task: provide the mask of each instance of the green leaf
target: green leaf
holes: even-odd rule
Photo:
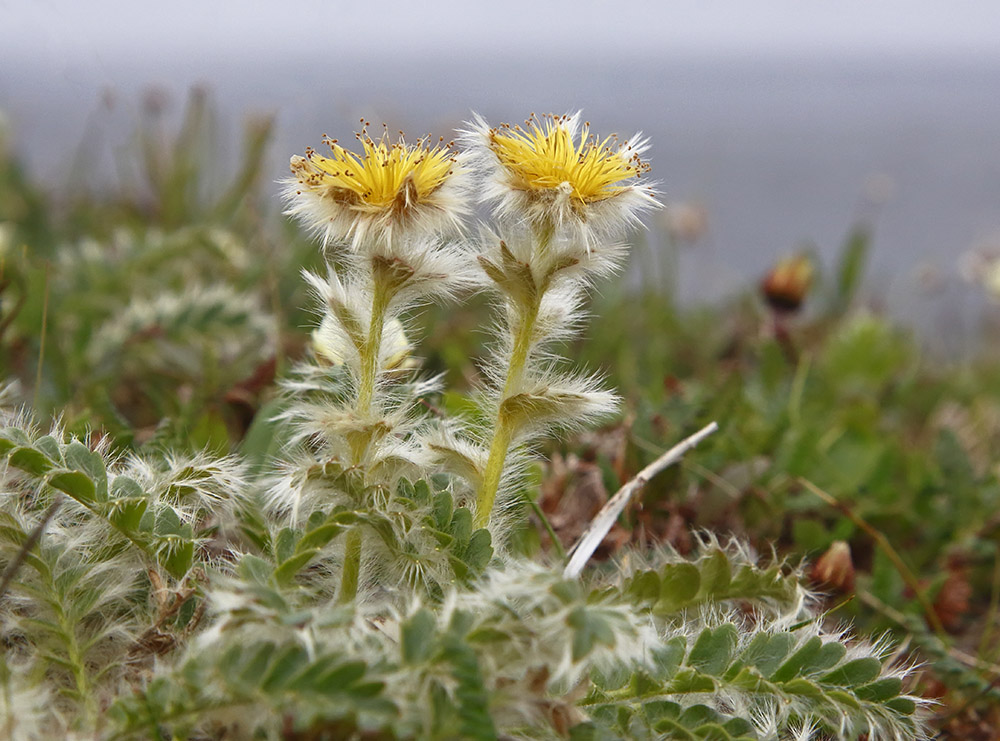
[[[677,673],[673,680],[666,686],[666,694],[679,694],[709,692],[714,692],[716,686],[713,679],[693,669],[686,669]]]
[[[296,546],[297,549],[302,551],[322,548],[331,542],[334,538],[345,530],[344,526],[335,522],[329,522],[309,530],[301,537]]]
[[[86,474],[79,471],[59,471],[48,476],[48,483],[55,488],[67,494],[74,499],[85,504],[93,503],[96,498],[96,490],[93,482]]]
[[[782,683],[782,689],[790,694],[809,698],[818,702],[822,702],[824,697],[823,691],[815,683],[803,678],[796,678]]]
[[[784,660],[792,649],[795,639],[790,633],[779,633],[773,634],[759,633],[749,643],[740,658],[743,663],[750,666],[756,667],[762,676],[770,676]]]
[[[108,478],[104,458],[98,453],[89,449],[86,445],[77,440],[72,440],[64,451],[64,458],[66,466],[82,472],[90,478],[94,485],[97,498],[102,501],[107,498],[108,490]]]
[[[687,642],[682,636],[676,636],[659,647],[653,647],[652,652],[653,664],[655,668],[655,676],[661,680],[667,679],[673,676],[680,667],[687,652]]]
[[[295,577],[319,552],[315,549],[301,551],[281,562],[274,571],[274,578],[281,584],[285,584]]]
[[[662,570],[661,579],[660,597],[654,609],[657,613],[672,613],[681,609],[697,595],[701,584],[701,575],[695,564],[685,563],[666,565]]]
[[[694,728],[703,724],[713,722],[718,719],[718,715],[715,710],[703,704],[696,704],[685,709],[679,719],[681,723],[690,728]]]
[[[450,524],[452,518],[453,504],[451,496],[448,492],[440,492],[435,497],[432,512],[435,523],[437,528],[443,530]]]
[[[271,564],[262,558],[249,554],[240,559],[238,569],[238,573],[243,579],[260,584],[265,584],[270,580],[273,570]]]
[[[888,677],[856,688],[854,692],[859,699],[876,703],[882,703],[889,699],[898,696],[902,690],[902,680],[898,677]]]
[[[232,673],[230,679],[251,688],[256,688],[262,676],[267,668],[276,649],[276,644],[269,642],[261,642],[257,647],[247,654],[250,658],[239,663],[226,663]]]
[[[842,644],[836,641],[831,641],[824,644],[820,650],[813,659],[803,666],[802,672],[809,675],[818,673],[826,670],[834,666],[843,659],[847,651],[846,647]]]
[[[15,449],[9,454],[8,459],[10,465],[23,471],[40,477],[53,468],[53,462],[43,453],[31,447],[20,447]]]
[[[590,653],[596,642],[611,647],[615,646],[615,637],[614,632],[606,617],[597,611],[578,606],[567,616],[567,623],[573,629],[572,648],[572,659],[577,662]]]
[[[468,542],[472,532],[472,523],[473,521],[471,511],[465,507],[460,507],[454,511],[451,521],[450,532],[460,544]]]
[[[695,641],[688,658],[688,664],[707,674],[718,676],[722,674],[732,660],[738,637],[738,632],[735,626],[727,623],[716,628],[703,630]]]
[[[285,527],[280,530],[273,542],[275,559],[279,564],[289,559],[295,551],[298,538],[298,533],[292,528]]]
[[[158,560],[173,577],[179,579],[189,572],[194,560],[194,542],[181,536],[170,536],[165,538],[157,553]]]
[[[164,505],[156,510],[153,531],[156,536],[177,535],[182,537],[185,533],[185,527],[176,511],[170,506]]]
[[[662,720],[654,725],[654,731],[660,734],[664,734],[663,737],[672,741],[697,741],[697,737],[692,732],[681,725],[679,721],[668,718]]]
[[[435,642],[433,638],[436,626],[436,621],[433,614],[427,608],[421,608],[401,624],[400,630],[400,639],[403,661],[408,664],[415,664],[428,660],[435,650]]]
[[[421,505],[427,505],[432,503],[432,493],[429,485],[427,481],[423,479],[420,479],[413,483],[413,497],[414,501]]]
[[[652,723],[665,718],[676,719],[680,718],[682,711],[681,705],[675,702],[663,700],[646,702],[642,704],[642,709],[648,720]]]
[[[63,461],[60,444],[55,438],[49,435],[45,435],[40,437],[34,442],[33,447],[45,455],[49,459],[57,464],[61,464]]]
[[[911,698],[900,696],[891,699],[885,702],[885,706],[903,715],[912,715],[916,710],[916,704]]]
[[[823,695],[827,698],[827,702],[834,701],[841,705],[849,707],[854,710],[860,710],[861,706],[856,697],[848,692],[840,690],[829,690]]]
[[[489,531],[484,528],[480,528],[473,532],[463,555],[463,559],[474,573],[480,573],[485,569],[493,555],[493,549],[491,543],[491,537]]]
[[[654,571],[644,571],[636,574],[630,579],[625,589],[626,595],[639,604],[645,606],[650,606],[656,603],[659,598],[661,589],[660,576]]]
[[[273,691],[280,688],[285,687],[308,659],[303,649],[293,645],[285,647],[271,663],[259,686],[265,691]]]
[[[784,663],[769,677],[772,682],[786,682],[798,676],[804,667],[817,656],[822,648],[822,640],[818,637],[814,636],[807,641]]]
[[[731,566],[727,555],[720,550],[716,550],[707,557],[698,563],[700,574],[700,588],[698,594],[703,599],[715,601],[726,598],[731,580]]]
[[[822,683],[835,685],[852,687],[869,683],[878,677],[881,670],[881,661],[872,657],[863,657],[843,664],[821,678]]]

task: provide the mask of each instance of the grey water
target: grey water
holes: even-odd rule
[[[207,65],[202,58],[143,58],[70,67],[47,59],[5,58],[0,73],[0,110],[6,116],[15,148],[33,174],[57,189],[65,183],[74,146],[86,136],[92,157],[91,185],[114,184],[121,155],[132,143],[144,95],[153,87],[178,117],[191,85],[208,87],[219,111],[217,167],[235,169],[242,118],[256,112],[276,115],[276,136],[268,158],[268,174],[275,181],[287,172],[288,155],[319,144],[323,133],[346,140],[362,118],[416,135],[449,135],[476,111],[491,121],[520,121],[531,112],[584,111],[595,132],[630,135],[639,127],[652,142],[649,158],[665,202],[698,202],[707,210],[708,231],[698,243],[682,250],[676,282],[684,300],[715,299],[756,281],[776,257],[805,246],[814,247],[825,263],[832,262],[849,227],[863,218],[876,228],[868,291],[874,302],[947,344],[975,325],[986,308],[980,291],[958,278],[957,261],[970,248],[1000,244],[1000,60],[994,57],[924,56],[915,54],[725,55],[640,53],[610,57],[482,54],[401,54],[345,61],[323,49],[303,49],[280,58],[222,57]],[[661,219],[653,216],[646,243],[663,243]]]

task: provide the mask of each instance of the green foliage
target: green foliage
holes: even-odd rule
[[[176,138],[143,131],[141,188],[105,203],[81,199],[59,220],[9,160],[0,171],[0,373],[22,380],[41,415],[62,409],[62,423],[44,434],[19,415],[5,414],[0,432],[0,570],[9,580],[0,595],[0,727],[14,737],[181,738],[604,738],[779,739],[815,736],[910,738],[923,734],[922,707],[908,669],[877,645],[827,631],[794,563],[840,539],[859,549],[859,592],[901,608],[903,623],[952,684],[994,699],[991,680],[959,664],[943,638],[929,636],[896,565],[849,519],[800,489],[797,478],[808,478],[874,524],[938,590],[947,576],[943,552],[958,542],[980,572],[997,538],[987,520],[1000,498],[989,442],[1000,440],[988,392],[999,390],[991,365],[952,375],[925,365],[914,339],[880,316],[856,310],[869,244],[864,228],[851,234],[821,311],[778,335],[752,300],[715,310],[680,311],[669,297],[650,292],[605,298],[596,308],[591,342],[570,345],[579,360],[605,369],[629,399],[631,425],[615,445],[591,438],[607,486],[615,487],[686,430],[713,417],[725,423],[690,465],[656,478],[624,523],[654,542],[669,537],[682,552],[627,546],[583,580],[566,581],[548,555],[529,562],[511,544],[531,532],[520,497],[507,496],[491,529],[474,527],[474,496],[488,467],[484,435],[500,408],[520,436],[573,427],[613,404],[588,378],[554,376],[547,353],[571,335],[580,297],[570,289],[540,298],[570,275],[598,276],[599,251],[531,265],[523,246],[501,243],[479,267],[519,307],[526,357],[539,350],[515,394],[445,393],[415,375],[409,348],[393,357],[372,357],[371,306],[353,296],[372,275],[412,292],[393,305],[410,341],[430,325],[429,366],[460,382],[476,376],[467,358],[484,356],[484,375],[499,375],[465,311],[411,316],[422,286],[444,278],[436,264],[412,284],[417,266],[376,256],[369,275],[341,254],[332,269],[352,280],[310,279],[326,314],[336,316],[358,358],[309,352],[299,270],[325,261],[305,241],[262,226],[259,169],[269,125],[251,125],[238,175],[225,184],[211,178],[210,110],[196,97]],[[773,542],[787,560],[760,561],[742,547],[686,535],[698,526],[737,533],[759,547]],[[497,484],[535,499],[524,450],[515,446]],[[377,370],[370,406],[357,404],[365,351]],[[886,623],[854,604],[843,610],[869,629]],[[238,444],[242,461],[223,455]]]
[[[152,504],[148,495],[135,480],[123,474],[115,477],[112,487],[101,457],[75,440],[63,444],[48,434],[32,440],[18,428],[0,429],[0,449],[4,450],[7,463],[37,481],[37,485],[62,491],[109,525],[175,577],[182,577],[193,565],[195,538],[191,524],[184,525],[176,511],[167,503]]]
[[[291,719],[284,727],[298,733],[335,733],[342,737],[388,720],[397,712],[394,703],[384,696],[384,683],[371,678],[364,662],[346,660],[337,653],[314,653],[299,645],[282,644],[261,640],[250,644],[234,644],[219,656],[193,657],[174,677],[154,679],[141,695],[123,699],[112,708],[111,718],[119,738],[151,738],[168,732],[176,736],[187,736],[196,728],[202,733],[225,734],[229,728],[240,728],[252,733],[255,728],[273,726],[275,717]]]
[[[705,605],[744,600],[759,600],[792,608],[801,596],[796,582],[785,574],[779,564],[762,569],[751,563],[736,561],[721,548],[705,552],[693,561],[669,562],[659,569],[641,571],[634,574],[625,581],[625,593],[657,615],[665,617]]]

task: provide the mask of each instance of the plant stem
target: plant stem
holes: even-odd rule
[[[539,520],[549,536],[553,548],[560,562],[565,561],[566,557],[566,553],[550,522],[538,502],[530,496],[525,495],[524,499]]]
[[[387,310],[391,297],[391,293],[381,281],[374,281],[371,316],[368,335],[364,345],[360,350],[361,374],[357,405],[358,411],[366,414],[370,409],[375,387],[378,369],[378,363]]]
[[[360,530],[356,527],[346,534],[345,552],[342,571],[341,586],[339,597],[340,603],[349,603],[356,597],[359,579],[362,539]]]
[[[357,412],[361,415],[365,415],[370,411],[379,369],[379,360],[386,316],[393,293],[383,281],[374,278],[373,283],[371,316],[367,338],[362,348],[359,348],[361,372],[357,402]],[[362,538],[360,530],[356,528],[347,533],[339,600],[343,603],[352,601],[356,597],[359,579],[362,544]],[[352,453],[355,459],[353,464],[358,464],[369,442],[365,443]]]
[[[522,304],[508,366],[507,374],[499,401],[496,424],[481,488],[477,497],[474,527],[481,528],[488,525],[500,484],[506,457],[515,434],[504,414],[504,403],[521,382],[531,349],[536,324],[545,288],[540,288],[530,303]],[[544,256],[555,233],[555,226],[549,222],[537,227],[535,231],[536,242],[532,260],[538,260]]]
[[[475,527],[480,528],[488,525],[501,480],[506,457],[515,432],[504,414],[504,403],[521,381],[530,351],[533,332],[538,313],[540,301],[536,300],[523,314],[516,333],[503,390],[501,394],[494,433],[480,491],[477,500],[475,519]]]
[[[481,528],[488,525],[493,506],[501,479],[506,456],[512,437],[509,426],[505,421],[502,410],[499,414],[482,483],[482,487],[477,498],[474,527]]]

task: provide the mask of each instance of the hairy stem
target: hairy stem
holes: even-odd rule
[[[349,531],[346,537],[344,557],[339,598],[340,603],[349,603],[356,597],[359,579],[362,539],[360,530],[356,528]]]
[[[500,402],[493,438],[483,479],[482,487],[477,498],[475,527],[484,527],[488,524],[500,483],[506,458],[515,432],[505,416],[503,402],[510,397],[522,379],[530,351],[535,323],[537,319],[540,301],[536,301],[522,316],[517,329]]]
[[[391,297],[391,292],[383,282],[375,280],[373,290],[372,307],[368,335],[364,345],[360,350],[361,374],[357,405],[358,411],[363,414],[370,410],[378,372],[378,363],[387,310]]]
[[[510,427],[501,411],[497,422],[483,479],[482,487],[477,497],[474,526],[481,529],[488,524],[499,486],[507,453],[513,436]]]
[[[544,291],[539,291],[532,302],[520,307],[517,325],[503,389],[500,396],[494,433],[480,491],[477,498],[474,526],[480,528],[488,525],[500,484],[507,455],[515,433],[504,413],[504,401],[509,398],[520,383],[530,354],[534,332]],[[539,257],[544,254],[553,235],[553,228],[549,226],[538,230],[535,257]]]

